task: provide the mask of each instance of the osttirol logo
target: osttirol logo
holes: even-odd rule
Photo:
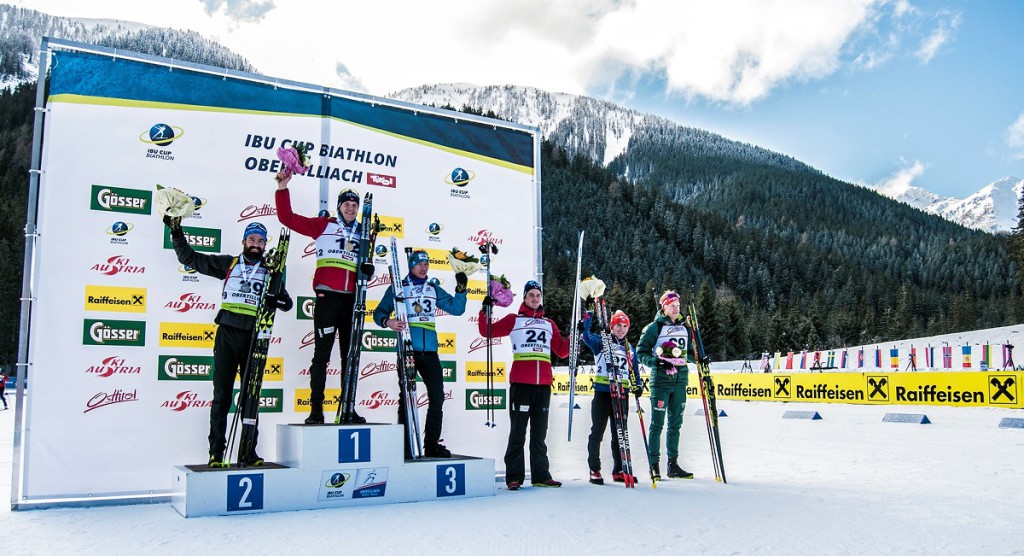
[[[92,185],[91,209],[95,210],[150,215],[151,211],[152,191],[113,187],[101,185]]]
[[[260,393],[258,409],[258,413],[279,413],[283,412],[283,389],[262,389]],[[237,403],[240,393],[240,389],[234,389],[232,393],[232,403],[230,409],[231,412],[235,412],[237,407]]]
[[[181,226],[188,244],[193,247],[196,251],[205,252],[220,252],[221,234],[221,230],[208,228]],[[164,227],[164,249],[173,249],[169,228]]]
[[[383,330],[379,331],[373,330],[366,330],[360,339],[363,351],[374,352],[395,352],[397,347],[397,333],[390,330]]]
[[[85,319],[83,329],[83,345],[124,346],[141,347],[145,345],[145,339],[146,321],[113,320],[107,319],[99,320]]]
[[[209,356],[161,355],[158,359],[158,380],[168,380],[207,381],[212,380],[213,364],[213,358]]]
[[[299,310],[295,312],[298,320],[312,320],[313,318],[315,302],[315,298],[299,296],[298,299]]]
[[[477,410],[498,409],[502,410],[506,409],[506,389],[492,389],[490,395],[484,390],[471,389],[466,391],[466,410]]]

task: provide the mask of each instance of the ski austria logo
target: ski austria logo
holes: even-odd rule
[[[366,184],[390,188],[396,188],[397,184],[397,178],[393,176],[373,173],[367,173]]]
[[[449,175],[445,177],[445,183],[454,187],[450,189],[450,197],[470,199],[469,193],[465,190],[470,182],[476,177],[474,172],[458,167],[451,171]]]
[[[132,265],[130,258],[122,255],[116,255],[109,258],[104,262],[92,265],[91,270],[107,276],[113,276],[119,274],[144,274],[146,269],[144,266]]]
[[[125,236],[135,228],[133,224],[121,221],[116,221],[104,231],[110,236],[110,243],[116,245],[128,245],[128,240]]]
[[[129,392],[119,389],[115,389],[112,393],[103,392],[99,392],[91,397],[86,403],[86,408],[82,413],[87,413],[93,410],[120,403],[138,401],[138,394],[136,388]]]
[[[91,365],[85,371],[85,373],[91,375],[103,378],[109,377],[115,374],[141,374],[141,367],[127,364],[125,358],[117,356],[103,358],[99,365]]]
[[[182,128],[161,123],[157,123],[151,127],[148,131],[143,131],[138,139],[144,143],[160,146],[167,146],[184,135],[184,131]]]
[[[503,244],[503,239],[496,236],[490,231],[486,229],[482,229],[474,234],[472,234],[466,239],[478,245],[482,245],[488,241],[495,245],[499,246]]]
[[[399,402],[397,399],[392,399],[389,393],[384,391],[379,390],[372,393],[369,399],[361,400],[357,405],[371,409],[376,409],[383,406],[397,406]]]
[[[92,185],[90,210],[94,210],[135,214],[151,214],[152,191],[113,187],[98,185]]]
[[[190,292],[181,295],[177,300],[172,300],[166,303],[164,307],[180,313],[186,313],[192,310],[211,310],[216,309],[217,304],[203,301],[200,294]]]
[[[166,408],[172,411],[178,412],[182,412],[188,409],[197,409],[210,408],[212,405],[212,400],[204,400],[199,398],[199,394],[190,390],[179,392],[173,399],[162,402],[160,408]]]

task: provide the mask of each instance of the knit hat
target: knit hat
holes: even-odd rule
[[[429,263],[429,257],[425,250],[415,250],[409,255],[408,259],[408,263],[410,268],[422,263]]]
[[[262,237],[265,242],[268,236],[266,227],[260,223],[256,222],[251,222],[245,229],[243,233],[242,241],[244,242],[246,238],[252,235],[257,235]]]
[[[537,289],[543,293],[543,291],[540,284],[534,280],[530,280],[525,283],[524,289],[524,297],[530,290]]]
[[[345,189],[339,192],[337,201],[337,205],[340,207],[343,202],[349,201],[353,201],[359,204],[360,200],[358,192],[356,190],[349,188],[350,189]]]
[[[622,310],[617,310],[610,319],[610,326],[613,327],[617,324],[623,324],[627,327],[631,326],[630,325],[630,320],[626,314]]]

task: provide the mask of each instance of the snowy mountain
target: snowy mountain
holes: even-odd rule
[[[478,86],[466,84],[436,84],[407,89],[390,94],[391,98],[420,104],[458,109],[468,108],[492,112],[501,119],[539,127],[544,137],[561,146],[571,155],[579,153],[605,166],[627,151],[631,140],[639,136],[649,139],[655,137],[710,155],[813,172],[818,171],[790,157],[748,144],[733,141],[706,130],[683,126],[662,117],[646,114],[608,102],[587,97],[562,93],[551,93],[531,87],[505,86]],[[624,172],[628,176],[644,173],[641,169],[627,167]]]
[[[874,188],[880,194],[968,227],[992,233],[1009,233],[1017,224],[1017,214],[1020,199],[1024,190],[1024,180],[1010,175],[989,184],[964,199],[940,196],[915,186],[899,185]]]
[[[217,43],[201,36],[196,32],[153,27],[138,23],[115,20],[79,18],[75,19],[52,16],[35,10],[0,4],[0,88],[14,86],[20,83],[36,81],[38,73],[39,47],[43,36],[175,58],[181,60],[252,72],[256,70],[245,59]]]
[[[466,84],[436,84],[407,89],[388,95],[399,100],[434,106],[490,111],[502,119],[539,127],[544,137],[562,146],[571,154],[581,153],[594,161],[606,166],[629,149],[631,140],[642,137],[649,140],[653,137],[702,154],[814,172],[818,171],[790,157],[758,147],[730,140],[711,132],[681,125],[661,117],[645,114],[608,102],[587,97],[561,93],[550,93],[532,87],[500,86],[478,86]],[[967,227],[993,233],[1008,233],[1016,224],[1017,204],[1024,182],[1016,177],[1007,177],[986,186],[966,199],[944,197],[915,186],[896,184],[873,189],[885,196]],[[623,172],[627,177],[643,177],[645,169],[626,166]]]

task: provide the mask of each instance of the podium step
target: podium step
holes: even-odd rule
[[[471,457],[404,459],[404,432],[401,425],[383,424],[354,425],[277,425],[278,456],[261,467],[217,469],[202,465],[187,465],[174,467],[171,505],[184,517],[257,513],[421,501],[447,498],[493,496],[495,488],[495,466],[494,459]]]

